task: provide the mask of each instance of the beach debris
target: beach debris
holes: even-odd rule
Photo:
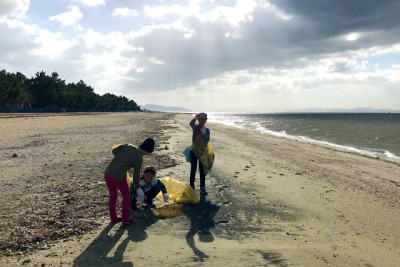
[[[400,182],[397,182],[393,180],[391,180],[389,181],[397,186],[400,186]]]
[[[82,169],[81,175],[66,179],[60,179],[55,183],[48,183],[46,180],[50,177],[56,178],[60,176],[58,169],[48,169],[48,174],[38,177],[42,184],[33,184],[32,188],[36,189],[34,194],[27,196],[23,204],[16,202],[14,206],[22,207],[21,215],[18,213],[7,214],[7,224],[12,230],[8,236],[0,240],[0,245],[5,255],[15,255],[19,252],[28,253],[37,250],[47,250],[58,240],[67,240],[74,235],[78,239],[84,234],[96,228],[108,219],[106,205],[107,207],[107,198],[105,182],[99,178],[88,184],[85,177],[93,177],[93,167],[86,163],[84,169],[82,165],[73,164]],[[151,158],[149,164],[157,165],[160,170],[175,163],[168,155],[162,155],[164,161],[160,161],[158,157]],[[61,163],[60,168],[66,167],[71,162],[67,161]],[[181,214],[181,209],[171,210],[174,215]],[[27,263],[24,266],[30,266],[33,262]],[[86,205],[93,200],[93,205]],[[12,157],[17,157],[17,153]],[[36,181],[36,177],[32,182]]]
[[[14,158],[18,157],[18,156],[15,152],[14,155],[13,153],[11,157]]]
[[[172,204],[165,205],[161,207],[156,207],[158,208],[153,209],[153,212],[156,217],[163,218],[171,218],[180,216],[184,215],[183,209],[182,208],[182,204],[176,203],[170,203]]]
[[[25,259],[21,264],[23,265],[31,263],[31,259]]]

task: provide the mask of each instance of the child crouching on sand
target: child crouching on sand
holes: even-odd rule
[[[163,198],[166,203],[170,199],[165,186],[156,176],[156,169],[153,167],[146,167],[143,172],[143,176],[140,179],[139,185],[141,190],[143,190],[145,196],[144,203],[147,207],[154,208],[153,199],[158,195],[160,191],[163,193]],[[131,188],[131,211],[138,210],[136,205],[137,201],[136,196],[136,192],[133,186]]]

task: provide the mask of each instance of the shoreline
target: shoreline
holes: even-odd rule
[[[275,142],[274,146],[268,145],[264,148],[272,150],[275,154],[270,156],[287,161],[294,161],[292,162],[287,162],[291,165],[299,165],[300,168],[308,168],[306,169],[318,168],[317,164],[312,164],[316,161],[312,158],[324,158],[324,164],[331,164],[334,171],[340,171],[344,179],[337,179],[337,176],[324,169],[330,166],[325,166],[320,170],[325,172],[322,178],[335,182],[340,181],[352,184],[356,183],[351,179],[357,179],[357,175],[346,175],[346,168],[354,168],[357,170],[351,170],[354,174],[366,172],[362,169],[372,172],[373,168],[377,168],[374,178],[378,179],[380,174],[386,178],[368,186],[374,186],[371,188],[356,186],[370,193],[377,193],[380,191],[378,182],[386,182],[393,183],[396,187],[400,187],[400,163],[388,161],[382,159],[359,154],[351,151],[343,151],[333,147],[312,143],[306,141],[271,135],[256,131],[234,127],[247,136],[260,135],[260,139],[264,137],[269,142]],[[400,208],[400,188],[396,188],[396,195],[392,199],[392,204]],[[292,148],[280,151],[274,147],[277,144],[283,144],[285,148]],[[260,144],[256,142],[252,142],[254,138],[248,138],[249,143],[255,144],[255,147],[261,148]],[[217,123],[219,125],[223,125],[227,132],[232,126]],[[301,150],[298,156],[293,150],[295,147]],[[396,174],[387,174],[385,169],[392,170]],[[386,192],[383,192],[377,196],[386,198]],[[242,139],[237,131],[233,131],[238,139]],[[340,166],[346,161],[348,161],[344,166]],[[330,154],[330,158],[325,156]],[[287,155],[283,154],[287,151]],[[368,183],[371,181],[363,181]]]
[[[285,133],[273,131],[268,129],[246,128],[240,126],[236,126],[226,122],[215,119],[209,122],[215,123],[234,128],[253,132],[257,133],[261,133],[273,137],[280,138],[284,138],[289,140],[296,141],[319,146],[327,148],[346,153],[349,153],[366,157],[373,159],[384,160],[382,161],[398,164],[400,167],[400,156],[396,155],[391,152],[387,150],[381,149],[376,149],[384,152],[374,152],[372,148],[370,150],[354,147],[356,146],[344,145],[327,141],[319,140],[308,137],[303,136],[291,135]],[[386,153],[392,154],[391,156],[387,156]]]
[[[159,177],[171,177],[188,183],[190,165],[185,162],[182,152],[191,140],[189,121],[191,116],[187,114],[138,113],[125,115],[115,114],[92,117],[84,116],[77,120],[71,117],[59,118],[26,118],[23,123],[14,124],[19,130],[7,128],[5,124],[1,126],[7,137],[7,144],[0,145],[3,183],[7,173],[14,173],[22,178],[24,172],[10,158],[11,146],[22,151],[16,159],[24,162],[26,168],[31,168],[34,178],[38,162],[42,166],[40,155],[47,155],[54,160],[53,171],[41,174],[51,176],[62,171],[60,167],[74,164],[74,169],[68,168],[68,182],[82,183],[82,179],[90,179],[96,201],[86,204],[91,210],[95,207],[93,220],[98,220],[92,230],[54,242],[45,249],[36,250],[32,253],[0,258],[3,263],[13,266],[18,264],[28,266],[153,266],[161,264],[165,266],[219,266],[228,264],[232,266],[290,266],[396,266],[400,259],[400,233],[397,216],[400,210],[400,171],[397,165],[318,146],[247,131],[209,122],[212,143],[216,152],[216,159],[213,169],[206,179],[206,184],[209,195],[198,205],[180,207],[182,214],[169,218],[159,218],[150,211],[133,214],[138,223],[129,227],[108,224],[107,213],[107,196],[101,175],[102,168],[109,158],[109,148],[112,144],[135,136],[156,135],[157,150],[154,158],[145,160],[145,164],[159,164]],[[83,197],[72,192],[52,198],[55,204]],[[63,144],[62,149],[51,153],[40,148],[54,148],[52,144]],[[7,186],[9,190],[26,188],[26,179],[14,187]],[[58,155],[68,155],[86,160],[71,163],[66,156]],[[61,176],[53,178],[52,183],[60,183]],[[2,197],[8,197],[7,191],[1,190]],[[35,162],[28,160],[36,154]],[[162,203],[155,203],[162,209]],[[5,223],[4,214],[0,220]]]

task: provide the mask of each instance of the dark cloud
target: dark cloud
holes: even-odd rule
[[[316,36],[328,38],[353,31],[366,31],[389,30],[393,28],[398,28],[399,23],[400,1],[396,0],[383,0],[379,1],[373,0],[355,0],[351,1],[345,0],[309,0],[305,1],[289,0],[270,0],[269,2],[275,5],[281,9],[299,18],[304,21],[315,30]]]
[[[397,44],[400,31],[398,15],[394,16],[386,15],[386,9],[396,9],[398,12],[389,11],[393,13],[400,14],[400,1],[384,1],[387,5],[380,3],[375,5],[375,9],[372,1],[294,1],[285,0],[281,1],[270,1],[276,4],[281,11],[291,17],[289,20],[282,20],[270,13],[269,9],[257,8],[254,12],[254,21],[243,25],[242,30],[246,40],[250,43],[258,44],[259,51],[270,51],[269,56],[277,55],[273,62],[274,66],[279,60],[287,60],[305,57],[312,59],[317,59],[328,54],[365,49],[377,46]],[[353,32],[360,32],[360,39],[350,42],[343,37]],[[358,5],[353,2],[364,2],[371,7],[364,7],[359,11],[354,11]]]

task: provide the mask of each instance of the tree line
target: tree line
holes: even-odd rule
[[[77,83],[67,83],[59,77],[58,73],[54,72],[50,75],[46,75],[45,71],[37,72],[35,76],[29,79],[19,72],[15,73],[10,73],[3,69],[0,73],[0,111],[7,112],[60,112],[99,111],[103,112],[114,111],[138,111],[142,109],[133,101],[123,96],[117,96],[113,94],[107,93],[103,95],[99,95],[94,92],[93,88],[81,80]]]

